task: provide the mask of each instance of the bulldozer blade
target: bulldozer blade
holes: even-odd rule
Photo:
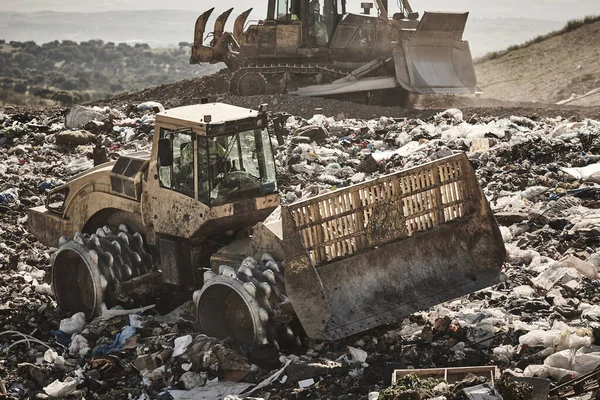
[[[215,22],[213,33],[213,38],[210,45],[214,46],[219,40],[224,31],[224,28],[229,16],[233,10],[233,7],[220,14],[217,18]]]
[[[469,44],[461,39],[468,17],[468,13],[426,12],[420,22],[415,31],[403,30],[400,42],[394,49],[393,54],[397,81],[406,90],[423,94],[465,94],[478,92],[476,76]]]
[[[244,26],[249,15],[253,8],[250,8],[241,14],[237,17],[234,23],[233,33],[233,37],[239,42],[240,38],[242,35],[244,30]]]
[[[286,292],[302,325],[309,337],[324,340],[339,339],[398,319],[412,313],[498,283],[500,270],[506,256],[503,240],[492,212],[480,188],[471,165],[463,153],[353,186],[282,207],[283,251],[286,256],[285,273]]]
[[[203,45],[204,37],[205,30],[207,22],[214,10],[214,7],[201,14],[198,18],[197,18],[194,31],[194,42],[193,42],[190,60],[190,64],[195,64],[201,62],[212,62],[212,48]]]
[[[328,84],[314,85],[301,87],[289,94],[307,97],[330,96],[344,94],[390,89],[398,86],[394,77],[392,76],[375,77],[361,78],[365,75],[384,67],[391,59],[380,57],[358,68],[351,72],[346,76]]]
[[[296,95],[304,97],[313,97],[332,96],[353,93],[390,89],[398,86],[394,77],[392,76],[386,76],[382,77],[375,77],[363,78],[352,81],[343,81],[326,84],[306,86],[298,88],[296,91],[290,91],[289,95]]]

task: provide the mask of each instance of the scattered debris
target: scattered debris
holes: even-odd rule
[[[289,117],[283,127],[284,140],[293,141],[292,132],[309,125],[323,126],[326,137],[279,148],[276,154],[283,203],[290,203],[451,154],[464,151],[476,169],[477,177],[501,224],[508,255],[500,284],[433,308],[414,313],[403,320],[334,343],[308,342],[304,350],[289,354],[273,369],[255,366],[228,343],[200,336],[191,322],[180,316],[162,320],[163,307],[135,310],[107,310],[103,317],[68,327],[48,287],[52,250],[38,243],[27,230],[26,208],[45,203],[47,191],[93,165],[93,144],[74,147],[56,145],[56,135],[67,128],[60,110],[28,111],[6,109],[0,122],[0,359],[0,397],[24,399],[38,396],[90,396],[103,391],[126,394],[132,398],[156,398],[167,389],[173,398],[200,398],[203,389],[217,391],[228,385],[236,397],[255,384],[253,395],[271,398],[292,398],[294,391],[338,397],[351,393],[361,398],[388,398],[412,392],[431,398],[469,392],[483,384],[493,385],[497,398],[531,399],[529,376],[545,377],[556,386],[549,394],[565,398],[581,399],[586,391],[595,390],[600,354],[597,341],[600,317],[597,274],[599,270],[600,188],[593,180],[600,157],[600,121],[547,117],[507,118],[475,117],[465,111],[461,121],[455,111],[439,118],[411,119],[379,118],[367,120]],[[154,110],[139,111],[136,107],[99,112],[117,128],[91,134],[101,139],[111,160],[115,155],[149,150]],[[496,364],[504,371],[512,371],[517,378],[493,380],[483,373],[450,384],[437,379],[404,376],[392,387],[385,386],[383,370],[391,362],[395,369],[424,369]],[[300,389],[298,381],[290,378],[296,365],[336,363],[337,371],[310,375],[315,384]],[[360,172],[357,167],[366,160],[375,160],[375,166]],[[244,380],[234,385],[224,379],[240,379]]]

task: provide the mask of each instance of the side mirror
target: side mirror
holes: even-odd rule
[[[171,140],[167,138],[162,138],[164,139],[159,139],[158,144],[158,160],[161,166],[165,167],[172,166],[173,162],[172,145]]]

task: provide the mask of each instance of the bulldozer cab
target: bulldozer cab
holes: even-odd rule
[[[289,24],[298,25],[302,33],[302,37],[301,41],[304,47],[328,47],[337,25],[346,12],[346,7],[345,0],[276,0],[270,2],[268,14],[275,16],[276,23],[284,25]]]
[[[209,103],[175,108],[157,114],[153,151],[148,168],[147,197],[142,198],[142,211],[144,219],[152,222],[154,232],[158,235],[194,240],[216,235],[228,231],[237,232],[253,225],[262,220],[279,205],[273,152],[268,133],[266,113],[225,104]]]
[[[251,126],[232,129],[222,122],[214,123],[209,122],[211,117],[205,115],[206,128],[200,131],[189,128],[181,128],[175,129],[161,128],[158,141],[159,177],[161,187],[168,188],[197,199],[201,202],[210,207],[277,193],[275,167],[272,148],[266,126],[266,120],[257,119],[259,126]]]

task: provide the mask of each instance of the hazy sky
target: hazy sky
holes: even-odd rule
[[[424,10],[471,11],[471,16],[477,18],[520,18],[559,21],[564,21],[590,14],[600,14],[600,0],[445,0],[412,0],[411,4],[415,10],[424,11]],[[46,11],[99,12],[103,11],[153,9],[172,9],[187,10],[198,13],[216,5],[215,15],[219,11],[232,7],[241,10],[254,6],[252,18],[260,18],[265,14],[267,0],[221,0],[217,1],[205,0],[108,0],[92,1],[70,0],[2,0],[0,4],[0,11],[19,11],[23,12]],[[359,11],[360,2],[366,0],[347,0],[348,8],[352,11]],[[390,0],[390,4],[395,4],[394,0]]]

